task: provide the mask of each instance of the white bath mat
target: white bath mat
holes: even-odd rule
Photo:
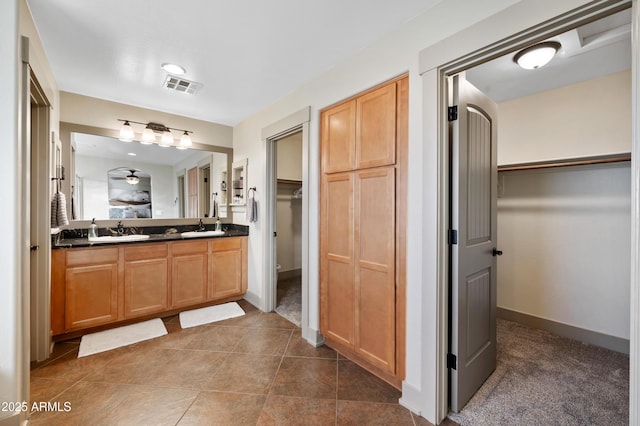
[[[230,302],[224,304],[207,307],[199,309],[181,312],[179,316],[180,322],[182,328],[187,328],[214,322],[245,315],[245,313],[239,305],[235,302]]]
[[[79,348],[78,358],[110,350],[120,347],[130,345],[138,342],[155,338],[167,334],[167,331],[162,320],[158,318],[152,320],[108,330],[86,335],[83,336]]]

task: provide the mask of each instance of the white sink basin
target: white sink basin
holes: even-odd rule
[[[219,236],[224,235],[224,231],[191,231],[187,232],[180,233],[183,238],[187,238],[204,237]]]
[[[89,242],[98,243],[115,243],[122,242],[139,241],[149,239],[149,235],[141,235],[139,234],[137,235],[110,236],[89,237]]]

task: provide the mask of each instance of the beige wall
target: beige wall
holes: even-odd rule
[[[619,153],[627,153],[631,151],[631,78],[630,71],[626,71],[499,104],[498,129],[498,165],[507,164]]]
[[[299,132],[277,141],[277,179],[302,180],[302,133]]]
[[[233,128],[228,126],[138,107],[85,96],[61,91],[61,108],[60,121],[108,129],[119,130],[122,124],[118,119],[128,119],[144,123],[153,122],[164,124],[165,126],[193,131],[192,138],[194,143],[232,147],[232,140]],[[135,133],[141,133],[145,126],[141,125],[133,124]]]

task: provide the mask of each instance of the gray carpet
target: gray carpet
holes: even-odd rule
[[[628,425],[629,395],[629,359],[627,355],[553,335],[545,331],[533,329],[508,321],[498,320],[497,337],[497,369],[459,414],[450,413],[448,417],[463,426],[473,425]]]
[[[301,324],[301,276],[285,279],[278,279],[277,286],[277,299],[275,311],[280,315],[298,326],[302,325]]]

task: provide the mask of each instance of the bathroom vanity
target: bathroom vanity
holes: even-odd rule
[[[196,236],[184,237],[179,233],[167,233],[151,234],[148,239],[126,242],[104,243],[92,243],[85,237],[59,239],[53,244],[52,266],[51,329],[54,340],[62,340],[100,329],[173,314],[186,310],[241,299],[247,288],[247,227],[233,225],[221,236],[213,236],[206,232]]]

